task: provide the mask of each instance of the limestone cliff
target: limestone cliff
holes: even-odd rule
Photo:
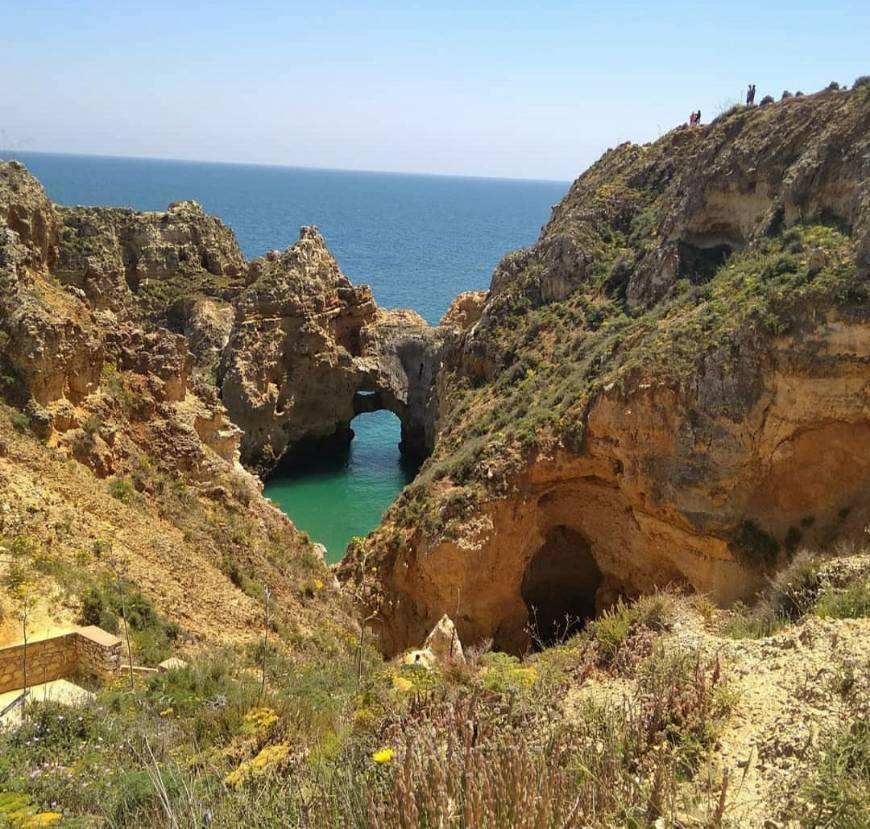
[[[136,309],[159,319],[173,300],[201,295],[231,296],[245,272],[246,264],[232,232],[215,217],[207,215],[195,201],[174,202],[165,212],[139,212],[126,208],[58,207],[59,253],[53,273],[61,283],[79,287],[95,308],[110,308],[116,311]]]
[[[311,542],[260,495],[261,483],[239,463],[240,429],[230,421],[216,387],[195,376],[194,347],[202,360],[216,362],[233,320],[229,302],[241,288],[248,269],[229,230],[192,203],[179,203],[160,215],[113,209],[56,208],[21,164],[0,162],[0,548],[0,576],[10,567],[49,568],[48,576],[79,589],[105,575],[107,555],[122,562],[129,579],[196,640],[235,641],[251,637],[263,621],[259,597],[265,585],[280,603],[282,624],[307,625],[307,582],[316,574],[325,580],[325,568]],[[57,596],[47,584],[42,586],[47,612],[63,614],[76,597]],[[162,325],[174,312],[185,318],[191,339]],[[4,609],[5,579],[0,590],[0,620]]]
[[[33,339],[16,370],[28,376],[27,393],[40,406],[64,396],[80,397],[97,387],[103,362],[105,343],[93,331],[101,325],[126,330],[152,329],[184,336],[178,347],[191,352],[194,362],[184,370],[188,376],[217,388],[235,423],[244,430],[240,453],[246,466],[268,472],[289,448],[314,438],[350,439],[350,422],[359,412],[388,407],[402,420],[402,445],[407,452],[423,457],[433,445],[435,416],[434,379],[443,345],[461,320],[433,330],[415,313],[379,311],[367,287],[350,285],[315,228],[303,228],[298,242],[283,252],[276,251],[246,262],[231,230],[192,201],[175,202],[165,212],[139,212],[126,208],[51,206],[39,184],[15,163],[4,166],[5,189],[16,188],[16,199],[5,199],[6,224],[29,249],[6,254],[9,261],[36,261],[52,275],[42,294],[52,294],[56,309],[26,303],[12,313],[19,336]]]
[[[436,380],[438,430],[434,454],[365,546],[377,573],[364,579],[379,617],[374,627],[388,653],[420,641],[446,611],[455,621],[463,643],[493,636],[497,647],[522,651],[535,624],[545,639],[564,627],[566,614],[580,622],[617,600],[670,582],[688,586],[724,603],[751,595],[764,575],[805,542],[819,547],[860,536],[870,517],[870,309],[868,290],[870,223],[870,89],[832,91],[725,114],[708,127],[676,129],[651,145],[625,144],[608,152],[575,182],[532,247],[507,256],[496,270],[479,320],[461,335]],[[345,576],[359,578],[360,551],[343,565]]]
[[[73,498],[88,504],[101,533],[116,539],[136,576],[188,630],[207,637],[241,636],[257,617],[256,599],[268,585],[286,613],[295,614],[311,597],[304,585],[314,572],[325,585],[324,565],[312,543],[260,495],[261,483],[249,470],[266,472],[292,448],[318,438],[349,440],[351,419],[358,413],[387,407],[401,418],[403,450],[423,456],[434,444],[438,396],[435,377],[461,323],[430,327],[414,312],[377,309],[368,287],[350,285],[315,228],[303,228],[298,243],[247,263],[229,229],[192,202],[176,202],[164,212],[52,205],[39,183],[19,163],[0,164],[0,383],[0,472],[6,491],[0,502],[0,546],[9,532],[51,545],[39,516],[67,508]],[[199,578],[208,586],[209,602],[185,602],[182,587]],[[206,619],[223,601],[239,630],[226,631]],[[88,542],[77,536],[64,543],[70,555],[86,555]],[[64,463],[74,459],[91,478],[76,477]],[[170,538],[177,553],[165,553]]]

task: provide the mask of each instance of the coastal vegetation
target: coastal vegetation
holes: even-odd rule
[[[92,702],[70,707],[47,701],[32,702],[24,725],[0,734],[0,805],[11,826],[32,826],[24,816],[56,811],[65,826],[235,826],[482,827],[739,826],[740,784],[717,760],[717,752],[744,706],[743,678],[761,654],[732,652],[693,600],[671,592],[621,605],[563,643],[521,660],[482,648],[470,649],[464,662],[445,662],[432,669],[388,664],[346,629],[326,623],[308,637],[271,640],[264,683],[261,679],[261,645],[201,654],[184,667],[97,690]],[[841,720],[805,753],[807,777],[790,779],[772,794],[785,816],[798,813],[804,798],[817,806],[818,826],[860,826],[867,803],[867,731],[860,716],[869,690],[856,662],[824,675],[839,688],[830,705]],[[812,618],[831,624],[824,597],[803,617],[781,623],[778,638],[764,640],[787,662],[775,674],[798,687],[813,680],[799,670],[788,644]],[[865,576],[844,581],[836,595],[850,596],[848,613],[867,612],[867,581]],[[815,559],[819,572],[837,572],[838,561]],[[792,595],[791,589],[778,585],[774,595]]]

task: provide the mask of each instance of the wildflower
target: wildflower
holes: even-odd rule
[[[39,812],[26,818],[19,824],[26,829],[36,829],[40,827],[52,826],[62,820],[63,816],[60,812]]]
[[[400,676],[394,676],[392,680],[393,689],[403,693],[409,691],[413,688],[413,683],[404,677]]]
[[[384,765],[390,763],[395,756],[395,752],[393,748],[386,747],[377,751],[372,754],[372,760],[379,765]]]
[[[63,820],[63,815],[59,812],[37,812],[36,814],[25,818],[20,825],[26,829],[37,829],[42,826],[53,826]]]
[[[243,731],[247,733],[253,733],[255,734],[265,732],[278,722],[279,716],[272,708],[252,708],[244,717]]]
[[[253,759],[243,762],[233,771],[228,774],[224,779],[225,784],[232,787],[237,787],[254,777],[261,777],[266,776],[277,770],[280,765],[285,761],[289,754],[289,745],[281,743],[264,747]]]
[[[325,586],[323,581],[320,579],[314,579],[313,581],[313,585],[316,590],[323,590]]]

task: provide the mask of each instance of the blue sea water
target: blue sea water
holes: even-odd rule
[[[553,205],[567,191],[567,183],[415,175],[17,152],[13,155],[41,180],[51,199],[58,203],[128,206],[141,210],[163,210],[174,200],[194,199],[233,228],[243,252],[250,258],[295,242],[300,225],[317,224],[344,272],[354,283],[369,283],[379,306],[413,308],[430,322],[437,322],[460,291],[487,288],[492,270],[504,253],[533,242]],[[351,536],[369,532],[412,473],[399,462],[399,422],[388,412],[361,415],[352,423],[356,435],[348,452],[338,457],[322,458],[274,476],[266,482],[266,492],[300,527],[326,546],[331,560],[339,558]]]

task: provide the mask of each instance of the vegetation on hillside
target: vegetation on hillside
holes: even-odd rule
[[[618,606],[566,641],[522,660],[481,647],[468,649],[466,663],[444,663],[433,670],[387,663],[346,630],[326,622],[308,637],[266,639],[248,648],[200,653],[184,668],[99,689],[92,703],[70,708],[50,702],[32,702],[22,727],[0,732],[0,812],[12,826],[28,826],[26,815],[56,813],[64,826],[271,826],[417,829],[422,825],[474,829],[482,827],[737,827],[742,807],[740,781],[719,758],[721,740],[730,739],[731,719],[742,706],[739,664],[722,657],[724,639],[694,646],[676,631],[719,625],[699,600],[661,594]],[[868,688],[851,667],[837,679],[835,696],[846,715],[840,727],[825,733],[804,758],[806,772],[770,794],[782,818],[799,815],[805,802],[814,804],[817,826],[861,827],[867,804],[867,732],[860,720]],[[844,580],[837,595],[849,595],[849,613],[868,610],[866,577]]]
[[[37,809],[52,809],[64,815],[64,825],[165,826],[312,826],[454,827],[626,825],[646,827],[685,808],[709,817],[716,813],[722,781],[705,760],[734,701],[717,664],[661,640],[665,599],[621,610],[627,624],[619,642],[602,625],[524,663],[503,654],[473,652],[468,663],[445,666],[433,672],[387,665],[340,629],[328,625],[290,649],[280,643],[199,657],[187,668],[138,680],[133,691],[125,681],[98,692],[94,703],[73,710],[49,702],[30,705],[25,725],[0,735],[0,790],[23,797]],[[629,689],[617,707],[594,695],[566,709],[568,692],[612,681]]]

